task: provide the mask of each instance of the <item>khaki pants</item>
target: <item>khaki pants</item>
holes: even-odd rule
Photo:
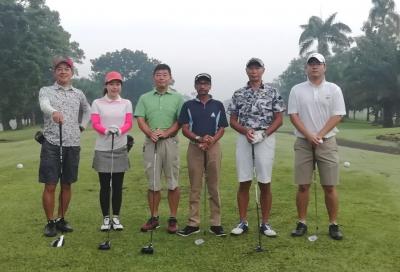
[[[339,162],[338,149],[335,136],[327,139],[315,149],[315,157],[319,173],[321,185],[329,185],[333,186],[339,184]],[[313,153],[311,145],[306,139],[301,138],[297,138],[294,145],[295,157],[295,165],[294,169],[295,177],[295,184],[312,184],[313,162]]]
[[[165,139],[162,139],[157,142],[157,158],[155,170],[156,175],[154,178],[154,156],[155,144],[150,140],[152,139],[146,137],[144,142],[143,153],[145,171],[148,181],[148,186],[149,190],[154,191],[160,191],[162,186],[161,185],[161,176],[162,172],[164,173],[167,183],[168,190],[174,190],[178,185],[179,172],[180,162],[179,145],[179,141],[177,136]]]
[[[197,227],[200,223],[200,202],[202,189],[204,169],[204,152],[194,144],[189,143],[187,154],[187,161],[190,181],[189,212],[189,221],[187,225]],[[219,179],[221,163],[221,152],[219,143],[217,142],[208,150],[206,155],[207,165],[206,180],[209,198],[210,216],[210,222],[211,226],[220,226],[221,224],[220,206],[219,187]]]

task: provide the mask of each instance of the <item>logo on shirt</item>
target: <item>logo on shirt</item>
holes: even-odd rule
[[[213,118],[215,118],[216,117],[214,113],[212,113],[211,116]]]

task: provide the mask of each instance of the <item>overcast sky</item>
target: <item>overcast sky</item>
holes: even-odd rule
[[[233,92],[245,84],[247,78],[245,74],[245,64],[252,56],[261,58],[266,65],[265,81],[271,81],[279,76],[287,67],[290,61],[298,55],[298,41],[301,31],[299,25],[306,24],[312,15],[321,16],[325,19],[334,12],[338,12],[336,20],[349,25],[355,35],[360,35],[363,22],[367,19],[372,4],[370,0],[278,0],[274,1],[264,0],[203,0],[199,1],[183,0],[154,1],[139,0],[106,0],[89,1],[77,0],[47,0],[47,5],[53,10],[57,10],[60,14],[62,27],[72,35],[72,40],[77,41],[86,54],[85,64],[78,67],[81,77],[90,74],[90,60],[98,57],[102,54],[125,48],[133,50],[143,50],[148,55],[170,65],[175,82],[174,88],[185,94],[189,94],[194,91],[193,80],[195,75],[202,72],[210,73],[213,78],[212,94],[217,98],[224,100],[230,98]]]

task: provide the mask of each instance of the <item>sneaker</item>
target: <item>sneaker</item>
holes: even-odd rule
[[[330,224],[329,227],[329,235],[332,239],[337,240],[341,240],[343,239],[343,235],[339,229],[339,225],[335,224]]]
[[[111,229],[111,225],[110,218],[109,216],[105,216],[103,219],[103,223],[100,228],[101,231],[107,231]]]
[[[260,226],[260,232],[266,236],[269,237],[276,237],[277,235],[277,234],[272,228],[270,224],[266,224],[262,223]]]
[[[226,235],[226,233],[224,231],[222,226],[211,226],[209,230],[209,232],[214,234],[219,237],[227,236]]]
[[[121,231],[123,230],[123,225],[120,223],[119,216],[114,215],[112,219],[112,226],[114,230]]]
[[[245,222],[241,221],[233,230],[232,228],[231,234],[234,235],[241,235],[243,233],[248,231],[248,222]]]
[[[142,226],[140,230],[143,232],[146,232],[150,230],[154,230],[160,227],[159,222],[159,218],[158,216],[156,217],[152,217],[143,225]]]
[[[72,232],[73,230],[73,229],[66,220],[63,219],[65,218],[57,218],[55,223],[56,225],[57,230],[61,231],[62,232]]]
[[[57,235],[57,231],[55,221],[53,220],[48,220],[48,222],[45,226],[44,231],[44,235],[48,237],[53,237]]]
[[[175,217],[170,217],[168,220],[167,232],[171,234],[175,234],[176,233],[178,229],[177,220]]]
[[[298,222],[295,230],[292,231],[291,234],[292,237],[299,237],[304,235],[307,231],[307,225],[301,222]]]
[[[199,233],[200,232],[200,228],[199,227],[195,227],[187,225],[184,229],[177,231],[177,234],[181,236],[186,237],[190,235],[195,233]]]

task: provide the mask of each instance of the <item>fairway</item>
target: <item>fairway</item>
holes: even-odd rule
[[[278,234],[278,238],[261,237],[265,252],[257,253],[253,250],[257,244],[256,217],[253,186],[249,208],[249,232],[239,237],[216,237],[208,233],[204,237],[203,232],[187,237],[168,234],[166,230],[168,211],[165,183],[160,206],[160,227],[154,234],[154,255],[140,255],[140,249],[148,243],[150,233],[141,233],[139,229],[149,215],[146,198],[147,186],[142,163],[142,153],[143,136],[135,125],[134,134],[136,143],[130,153],[131,167],[125,176],[121,215],[124,231],[111,233],[112,247],[110,251],[99,251],[96,246],[106,238],[99,230],[102,219],[98,197],[99,186],[97,174],[91,167],[95,134],[92,130],[83,133],[79,180],[73,187],[73,196],[67,217],[75,231],[67,234],[64,248],[52,248],[48,245],[53,239],[42,235],[45,219],[41,204],[42,185],[37,182],[37,177],[40,147],[32,138],[34,130],[30,129],[21,131],[0,133],[0,138],[10,140],[0,142],[0,190],[1,194],[0,209],[1,226],[0,239],[0,255],[1,271],[222,271],[400,271],[399,227],[400,223],[400,156],[340,147],[341,165],[341,182],[338,188],[340,197],[339,222],[344,234],[344,241],[333,241],[328,236],[327,218],[322,191],[318,187],[319,229],[319,239],[313,244],[305,238],[291,238],[290,233],[295,226],[296,212],[294,199],[296,188],[293,184],[293,136],[287,133],[278,133],[276,154],[272,184],[273,196],[271,223]],[[222,140],[223,155],[221,189],[222,223],[227,233],[238,221],[236,202],[235,132],[228,128]],[[180,175],[181,197],[178,215],[179,227],[185,227],[188,209],[188,181],[186,161],[187,140],[181,134],[181,168]],[[308,223],[310,236],[315,230],[314,200],[310,198]],[[206,242],[199,246],[193,244],[197,238],[203,238]],[[343,161],[352,162],[349,168],[343,168]],[[343,134],[357,134],[357,131],[346,132],[344,127]],[[24,168],[16,169],[17,163],[23,163]]]

